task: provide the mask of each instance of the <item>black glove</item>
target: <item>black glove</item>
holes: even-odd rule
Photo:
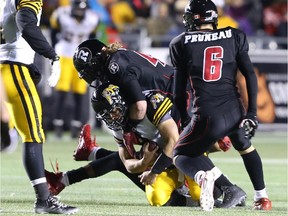
[[[247,114],[245,118],[244,118],[240,124],[240,128],[244,127],[245,133],[245,138],[250,139],[255,135],[255,132],[258,127],[258,122],[255,115]]]

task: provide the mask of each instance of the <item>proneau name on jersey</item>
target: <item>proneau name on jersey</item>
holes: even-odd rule
[[[205,42],[214,41],[222,39],[231,38],[232,36],[232,32],[230,28],[229,30],[225,30],[217,32],[211,33],[200,34],[196,34],[192,33],[193,34],[187,34],[185,35],[185,39],[184,44],[196,42]]]

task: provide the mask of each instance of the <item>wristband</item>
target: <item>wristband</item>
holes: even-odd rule
[[[172,164],[172,159],[166,155],[166,154],[162,152],[159,156],[154,163],[153,167],[151,168],[151,172],[156,174],[160,174],[162,172],[168,167]]]

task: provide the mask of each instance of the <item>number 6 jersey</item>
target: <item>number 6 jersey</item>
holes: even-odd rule
[[[221,114],[233,109],[234,107],[239,106],[239,96],[236,84],[236,79],[237,67],[247,79],[247,84],[251,94],[255,99],[257,94],[257,87],[252,84],[255,77],[253,67],[248,55],[248,43],[245,34],[240,30],[229,27],[221,29],[213,30],[206,30],[190,32],[184,32],[173,39],[170,44],[169,50],[172,63],[176,68],[175,82],[174,86],[178,102],[184,99],[178,96],[183,94],[187,80],[190,81],[195,100],[194,107],[195,112],[204,116],[211,116]],[[256,100],[249,102],[249,111],[256,113]]]

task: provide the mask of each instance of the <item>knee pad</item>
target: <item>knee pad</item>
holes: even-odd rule
[[[243,151],[247,149],[252,146],[250,139],[245,138],[245,132],[243,128],[241,128],[237,130],[237,132],[230,135],[229,136],[229,137],[231,140],[233,147],[238,151]]]

